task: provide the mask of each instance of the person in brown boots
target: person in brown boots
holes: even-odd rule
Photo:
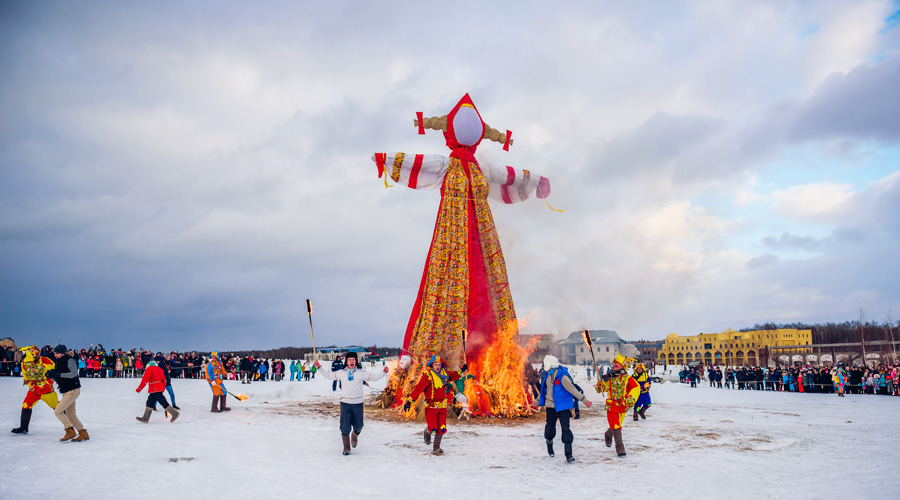
[[[609,428],[604,435],[606,447],[611,447],[614,440],[615,442],[617,455],[624,458],[626,454],[622,438],[622,424],[629,409],[636,403],[640,390],[640,386],[627,372],[626,365],[633,361],[631,358],[626,358],[617,353],[613,363],[613,369],[597,381],[597,389],[599,393],[607,392],[606,407]]]
[[[468,368],[467,364],[463,365],[459,371],[452,371],[448,372],[445,368],[444,360],[438,355],[434,353],[428,361],[420,379],[415,387],[407,397],[403,407],[404,412],[408,411],[421,394],[425,395],[425,408],[426,428],[423,434],[424,440],[427,445],[431,442],[431,432],[435,433],[432,450],[433,455],[444,455],[441,445],[443,436],[447,431],[446,421],[447,413],[447,399],[446,392],[448,384],[460,379],[461,373],[465,373]]]
[[[76,415],[76,400],[80,395],[80,384],[78,373],[77,362],[69,354],[65,345],[59,344],[54,348],[53,352],[56,359],[55,368],[48,373],[56,382],[62,397],[55,409],[54,413],[64,426],[66,434],[59,441],[81,442],[91,438]]]
[[[148,395],[143,416],[134,418],[143,423],[148,423],[151,414],[156,403],[160,403],[166,412],[171,414],[170,422],[174,422],[180,415],[179,411],[172,406],[171,407],[162,392],[166,390],[166,378],[164,373],[156,361],[149,361],[145,370],[140,384],[135,391],[139,393],[143,390],[144,386],[148,386]]]
[[[340,398],[340,416],[339,425],[343,447],[342,455],[349,455],[352,448],[356,448],[358,441],[358,437],[364,425],[363,392],[364,384],[368,381],[375,381],[384,377],[390,371],[386,365],[383,370],[364,371],[359,365],[358,354],[354,352],[347,352],[342,369],[334,371],[324,368],[316,358],[313,366],[326,379],[340,382],[341,389]]]
[[[229,411],[232,409],[226,405],[227,391],[224,385],[223,380],[226,372],[219,358],[219,354],[216,350],[210,353],[210,359],[206,366],[205,376],[213,393],[211,412],[220,412]]]

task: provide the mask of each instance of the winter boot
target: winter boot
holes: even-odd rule
[[[23,408],[21,412],[20,422],[20,426],[11,430],[12,433],[17,434],[28,434],[29,425],[33,410],[30,408]]]
[[[174,407],[174,404],[167,409],[167,412],[171,414],[170,422],[174,422],[180,415],[180,411]]]
[[[648,409],[645,407],[643,407],[638,413],[641,419],[646,419],[645,411]]]
[[[219,404],[219,400],[220,396],[213,396],[211,411],[212,412],[219,412],[222,411],[218,408]]]
[[[639,420],[638,411],[637,409],[634,409],[633,414],[633,421],[637,421]]]
[[[608,429],[605,433],[604,435],[604,439],[606,447],[610,447],[612,446],[613,438],[613,431],[612,429]]]
[[[613,431],[613,436],[615,440],[616,452],[618,457],[625,457],[626,453],[622,437],[622,429],[617,429]]]
[[[78,431],[78,437],[72,439],[72,442],[79,442],[89,440],[90,438],[87,431],[84,429]]]
[[[73,427],[69,427],[65,429],[66,433],[64,437],[59,440],[62,441],[60,442],[69,440],[75,437],[76,433]]]
[[[553,448],[553,440],[549,439],[546,439],[547,450],[550,457],[554,457],[555,456]]]
[[[357,447],[359,434],[354,431],[350,433],[350,439],[351,447],[353,448]]]
[[[350,437],[351,436],[342,434],[343,450],[342,454],[346,456],[350,454],[351,446],[350,441]]]
[[[223,396],[219,396],[219,410],[222,411],[231,411],[231,408],[226,406],[226,402],[227,396],[225,395],[221,395]]]
[[[572,450],[572,443],[564,443],[564,450],[567,463],[571,463],[575,461]]]
[[[436,432],[435,434],[433,448],[432,455],[443,455],[444,453],[440,446],[442,440],[443,434]]]
[[[149,421],[150,416],[152,412],[152,408],[150,407],[145,407],[143,417],[135,417],[136,419],[137,420],[143,423],[148,423]]]
[[[431,432],[427,429],[423,431],[423,436],[425,444],[431,444]]]

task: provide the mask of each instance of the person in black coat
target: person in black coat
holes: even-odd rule
[[[331,373],[335,373],[343,369],[344,365],[342,360],[339,356],[331,363]],[[339,386],[342,390],[342,385],[340,381],[336,377],[333,381],[332,388],[333,392],[337,390]]]

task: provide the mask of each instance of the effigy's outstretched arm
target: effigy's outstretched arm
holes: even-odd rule
[[[547,178],[525,169],[516,169],[510,166],[495,166],[488,164],[478,164],[489,185],[489,197],[506,204],[510,204],[524,201],[534,193],[538,199],[546,199],[550,194],[550,182]]]
[[[384,173],[397,183],[415,189],[434,189],[441,186],[449,164],[449,159],[440,155],[407,154],[398,152],[391,152],[387,153],[373,153],[372,160],[376,163],[379,179]]]

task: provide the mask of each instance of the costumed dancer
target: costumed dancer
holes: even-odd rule
[[[216,350],[210,353],[210,358],[206,366],[205,377],[209,384],[213,394],[211,412],[220,412],[229,411],[232,409],[226,405],[227,391],[224,385],[223,378],[226,373],[219,358],[219,354]]]
[[[139,421],[147,424],[157,402],[161,404],[165,411],[171,415],[170,422],[174,422],[178,418],[180,414],[179,410],[169,404],[163,393],[166,389],[166,378],[163,369],[159,366],[156,360],[148,362],[140,383],[136,390],[137,394],[141,392],[146,385],[148,388],[148,397],[146,401],[143,417],[134,417]]]
[[[37,402],[43,400],[52,410],[58,406],[58,396],[54,389],[52,380],[47,378],[47,372],[55,368],[55,362],[41,355],[41,351],[34,345],[18,349],[25,354],[21,364],[21,372],[23,379],[23,385],[29,386],[23,402],[20,419],[20,426],[10,431],[15,434],[28,434],[29,425],[33,409]]]
[[[577,389],[571,376],[566,368],[560,365],[556,356],[548,355],[544,357],[543,366],[546,371],[543,375],[538,404],[546,408],[546,420],[544,432],[548,454],[554,457],[553,440],[556,434],[556,422],[559,421],[561,430],[561,439],[564,445],[566,461],[570,463],[575,461],[572,449],[574,437],[570,429],[570,420],[576,399],[584,402],[589,409],[593,404]],[[548,379],[552,388],[548,389]]]
[[[345,362],[339,370],[333,371],[323,369],[316,359],[312,367],[317,368],[320,374],[326,379],[340,382],[341,391],[340,400],[340,429],[343,446],[343,455],[349,455],[352,448],[357,447],[359,435],[364,425],[363,388],[367,381],[375,381],[384,377],[390,371],[386,365],[382,371],[367,372],[359,367],[357,352],[348,352],[345,357]]]
[[[638,363],[635,368],[632,377],[638,384],[640,388],[640,394],[633,408],[633,420],[637,421],[639,417],[646,420],[645,411],[651,407],[651,399],[649,393],[651,382],[648,374],[643,364]],[[715,377],[711,376],[711,380]]]
[[[413,189],[440,189],[441,199],[425,267],[402,345],[404,352],[439,354],[455,365],[472,361],[474,374],[485,383],[485,372],[480,368],[488,349],[499,341],[516,346],[517,322],[504,257],[487,198],[506,204],[521,202],[533,195],[542,200],[551,194],[549,179],[527,170],[481,164],[475,158],[476,149],[484,138],[503,144],[506,151],[511,143],[511,132],[502,133],[484,123],[467,93],[446,116],[425,118],[418,112],[418,134],[424,135],[426,129],[442,131],[450,152],[449,157],[433,154],[377,153],[373,155],[379,178],[383,175],[397,183]],[[383,403],[393,406],[402,403],[421,373],[428,370],[418,360],[414,367],[394,378],[385,390]],[[521,377],[519,361],[505,365],[491,377],[509,380],[510,370],[515,370],[513,377]],[[465,358],[459,331],[468,331]],[[506,394],[526,406],[524,391],[519,394]],[[522,356],[517,351],[511,356]]]
[[[440,446],[443,436],[447,431],[446,423],[447,411],[447,384],[460,379],[460,373],[468,371],[468,365],[463,365],[460,371],[449,372],[444,368],[445,364],[444,360],[435,353],[426,364],[426,369],[422,374],[417,384],[404,403],[403,410],[408,411],[421,394],[425,394],[425,408],[426,428],[423,434],[425,444],[432,443],[431,433],[435,433],[433,443],[432,455],[440,455],[444,453]]]
[[[67,441],[78,442],[89,440],[90,436],[78,418],[76,412],[76,401],[80,394],[80,384],[77,363],[69,354],[65,345],[59,344],[52,350],[56,360],[54,369],[47,372],[47,375],[54,379],[62,397],[55,409],[54,413],[64,426],[66,433],[59,441]]]
[[[605,408],[607,412],[607,417],[609,428],[604,435],[606,447],[611,447],[614,439],[616,447],[616,452],[619,457],[625,457],[626,453],[622,438],[622,424],[629,408],[634,405],[640,392],[640,386],[628,373],[626,368],[629,363],[634,361],[630,358],[626,358],[617,352],[613,364],[613,369],[597,381],[597,389],[599,393],[607,392],[607,396]]]
[[[833,380],[835,391],[839,397],[844,397],[845,391],[845,386],[847,378],[846,374],[843,369],[838,367],[834,369]]]

